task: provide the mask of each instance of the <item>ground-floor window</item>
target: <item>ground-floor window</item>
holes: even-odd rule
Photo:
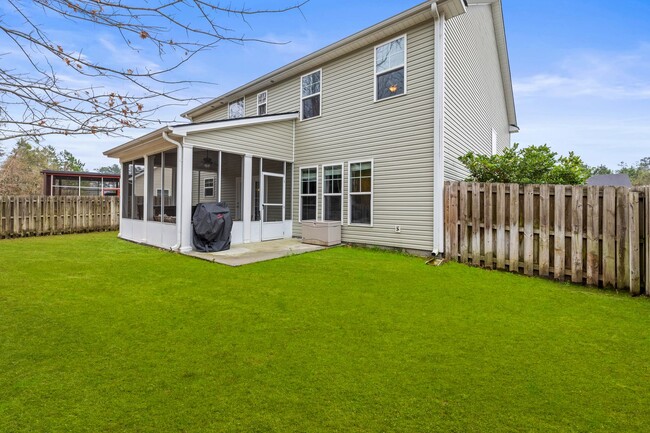
[[[372,161],[366,161],[362,162],[349,162],[349,181],[348,214],[349,224],[355,224],[372,225],[372,210],[373,202],[372,197],[373,193],[372,189],[373,179],[373,165]]]
[[[308,168],[301,168],[300,175],[300,220],[316,220],[317,210],[317,167],[310,167]]]
[[[341,164],[333,165],[323,166],[323,220],[336,221],[342,221],[343,188],[343,165]]]
[[[214,187],[215,185],[215,179],[213,178],[207,178],[205,179],[204,180],[204,186],[203,184],[204,191],[203,193],[205,197],[213,198],[215,195]]]

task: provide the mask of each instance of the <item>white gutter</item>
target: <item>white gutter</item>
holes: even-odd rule
[[[444,253],[444,154],[444,100],[445,78],[445,13],[438,8],[434,2],[432,9],[435,17],[434,22],[434,130],[433,157],[433,255]]]
[[[164,140],[177,146],[178,150],[177,163],[177,183],[176,187],[177,191],[182,191],[183,175],[183,151],[181,143],[168,137],[167,131],[163,131],[162,136]],[[177,193],[176,196],[176,217],[177,239],[177,243],[170,248],[173,250],[179,250],[181,246],[182,217],[182,212],[178,212],[181,210],[181,194]]]

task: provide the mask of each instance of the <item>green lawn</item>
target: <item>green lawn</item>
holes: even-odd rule
[[[237,268],[230,268],[117,240],[115,232],[0,241],[0,432],[348,432],[450,432],[563,431],[598,432],[649,431],[650,422],[650,300],[451,264],[440,267],[425,266],[422,259],[392,253],[343,247]]]

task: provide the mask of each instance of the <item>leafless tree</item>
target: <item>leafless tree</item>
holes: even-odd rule
[[[126,128],[146,126],[156,119],[153,114],[163,105],[186,104],[190,98],[182,91],[195,81],[176,78],[178,70],[195,56],[224,42],[252,42],[275,43],[246,35],[227,26],[233,17],[246,26],[252,15],[276,14],[300,9],[308,0],[300,0],[279,8],[255,9],[222,4],[215,0],[1,0],[6,3],[0,10],[0,58],[0,141],[22,137],[40,137],[53,134],[75,135],[82,134],[100,134],[117,135]],[[46,24],[52,20],[67,20],[71,26],[87,26],[117,35],[123,48],[140,52],[154,53],[162,59],[160,67],[137,65],[124,68],[103,58],[93,58],[58,41],[56,35]],[[17,67],[13,59],[20,57],[28,67]],[[80,80],[61,79],[72,74]]]

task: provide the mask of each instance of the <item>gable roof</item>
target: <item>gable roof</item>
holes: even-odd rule
[[[192,118],[210,111],[229,101],[242,97],[246,94],[263,90],[276,83],[312,70],[327,62],[359,49],[380,41],[388,36],[402,31],[433,18],[432,6],[436,5],[438,9],[444,11],[448,19],[464,12],[465,0],[429,0],[390,18],[336,42],[273,71],[235,89],[181,114],[181,116],[192,120]]]
[[[252,81],[181,114],[181,116],[191,120],[195,117],[215,109],[229,101],[240,98],[248,94],[263,90],[276,83],[312,70],[327,62],[359,49],[378,42],[393,34],[398,33],[416,25],[431,19],[438,13],[444,13],[447,20],[464,13],[468,5],[485,4],[491,4],[500,65],[509,122],[512,132],[518,131],[507,46],[501,0],[429,0],[414,7],[325,47],[260,77]]]

